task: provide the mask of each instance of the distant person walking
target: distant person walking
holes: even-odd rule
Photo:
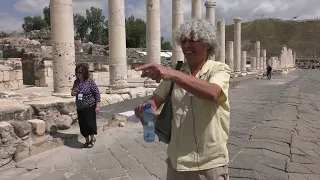
[[[267,69],[267,79],[270,80],[271,80],[271,78],[272,68],[269,64],[266,69]]]
[[[75,71],[76,75],[76,79],[74,82],[72,90],[71,95],[76,97],[76,103],[78,119],[81,134],[85,137],[86,141],[83,148],[92,148],[96,141],[95,135],[97,135],[97,129],[96,116],[99,112],[100,100],[100,93],[98,87],[92,79],[89,79],[89,72],[88,68],[86,64],[81,64],[76,67]],[[90,135],[91,139],[88,139]]]

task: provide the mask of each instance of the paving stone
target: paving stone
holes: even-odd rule
[[[162,161],[161,162],[150,164],[147,166],[145,166],[145,168],[150,174],[155,176],[156,177],[161,180],[166,180],[167,170],[167,163]]]
[[[291,143],[291,135],[286,133],[280,132],[274,129],[256,129],[252,131],[251,139],[267,139],[271,140],[278,141],[286,143]]]
[[[114,158],[104,158],[102,159],[98,159],[92,160],[92,163],[95,168],[95,169],[100,170],[109,169],[117,167],[120,167],[120,165],[118,161]]]
[[[82,176],[86,176],[94,180],[96,180],[101,179],[99,174],[98,173],[95,169],[83,169],[81,170],[76,170],[75,174],[77,175],[77,174]]]
[[[320,179],[320,175],[314,174],[302,174],[303,176],[309,180],[319,180]]]
[[[125,157],[118,159],[119,162],[124,169],[127,170],[137,169],[142,167],[136,159],[131,156],[126,156],[128,157]]]
[[[127,176],[127,174],[124,169],[123,169],[120,167],[114,167],[114,168],[102,170],[98,172],[100,175],[102,179],[109,179],[114,178]]]
[[[293,154],[291,158],[291,161],[294,162],[302,164],[311,164],[314,162],[307,156],[302,156]]]
[[[320,164],[305,164],[304,166],[315,174],[319,174],[320,176]]]
[[[286,172],[291,173],[303,173],[305,174],[312,173],[311,171],[301,164],[300,163],[288,162],[287,163]]]
[[[320,149],[320,147],[316,144],[312,142],[310,142],[298,140],[294,137],[293,137],[291,145],[291,147],[293,147],[301,149],[310,149],[308,150],[316,149]]]
[[[156,178],[150,175],[148,171],[142,168],[140,169],[129,170],[128,173],[132,180],[156,180]]]
[[[106,152],[108,152],[107,148],[103,145],[99,145],[99,146],[96,145],[91,148],[88,148],[87,151],[89,154],[96,154]]]
[[[291,147],[291,154],[299,155],[302,156],[306,156],[307,154],[300,150],[301,149]]]
[[[148,156],[144,156],[137,159],[141,165],[142,164],[143,166],[147,166],[153,163],[156,163],[162,161],[158,156],[154,155],[150,155]]]
[[[289,180],[309,180],[307,179],[302,175],[298,173],[289,173]]]
[[[82,161],[78,161],[75,163],[74,164],[74,168],[77,170],[92,169],[93,167],[93,166],[89,160],[86,160]]]
[[[129,153],[123,148],[121,147],[114,147],[116,148],[111,148],[109,149],[112,154],[117,158],[125,157],[128,156]]]
[[[91,154],[90,157],[90,159],[91,161],[99,159],[103,159],[114,158],[114,156],[110,153],[112,152],[107,151],[105,152],[95,154]]]
[[[50,178],[50,180],[65,180],[66,178],[63,173],[59,172],[51,172],[44,174],[34,180],[48,180],[49,176]]]
[[[261,149],[265,149],[282,154],[288,156],[290,156],[290,149],[288,144],[278,142],[274,141],[262,140],[250,140],[245,146],[245,147],[250,148]]]

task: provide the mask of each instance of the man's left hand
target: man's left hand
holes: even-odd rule
[[[172,72],[173,70],[161,65],[154,63],[150,63],[143,65],[136,68],[134,69],[137,71],[142,71],[142,75],[141,76],[142,78],[147,77],[153,79],[151,80],[156,80],[157,83],[160,83],[161,80],[170,80],[171,78]]]

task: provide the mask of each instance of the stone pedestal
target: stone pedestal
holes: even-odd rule
[[[260,67],[263,67],[261,68],[265,70],[267,66],[267,61],[266,50],[265,49],[261,51],[262,56],[263,60],[262,63],[263,61],[263,65]]]
[[[255,50],[256,64],[256,70],[260,70],[261,65],[259,64],[261,64],[260,61],[260,41],[257,41],[255,44]]]
[[[158,64],[161,64],[161,41],[160,14],[160,0],[146,0],[147,18],[147,36],[146,40],[147,56],[147,62],[149,63],[154,62]],[[155,86],[157,85],[156,81],[148,80],[149,81],[145,81],[145,86],[150,87],[151,84],[151,86]]]
[[[70,94],[70,90],[73,85],[74,78],[75,74],[75,53],[74,34],[73,17],[73,13],[72,0],[50,0],[50,14],[51,26],[52,46],[53,50],[52,52],[53,60],[52,65],[53,69],[53,73],[54,95],[65,94]]]
[[[225,39],[225,23],[224,19],[222,19],[218,21],[217,25],[218,27],[218,31],[220,36],[219,43],[220,47],[219,56],[219,61],[223,63],[226,63],[226,56]]]
[[[246,71],[247,73],[246,66],[247,52],[246,51],[242,51],[241,56],[241,72],[245,73]]]
[[[172,64],[173,69],[176,65],[178,61],[184,61],[184,55],[183,53],[180,45],[177,45],[175,38],[175,30],[177,30],[183,22],[184,20],[184,13],[183,0],[172,0],[172,51],[172,58],[171,56]]]
[[[109,90],[107,90],[107,93],[127,93],[128,91],[127,86],[128,88],[127,79],[127,68],[126,45],[125,23],[124,0],[108,0],[108,12],[109,12],[108,16],[109,18],[108,22],[109,32],[108,30],[109,36],[109,55],[108,59],[109,61],[110,81]]]
[[[242,19],[239,17],[238,17],[234,19],[234,71],[236,72],[240,72],[241,68],[241,23]]]
[[[257,67],[257,58],[256,57],[252,57],[250,61],[251,69],[252,71],[256,71],[257,70],[256,65]]]
[[[201,4],[201,0],[192,0],[192,18],[199,19],[201,19],[201,9],[202,5]]]
[[[232,72],[234,71],[234,56],[233,54],[234,50],[233,45],[233,41],[228,41],[227,44],[227,49],[226,62],[229,66]]]
[[[211,23],[211,24],[215,26],[216,22],[215,24],[215,12],[216,2],[212,1],[206,1],[205,5],[206,9],[206,20]]]

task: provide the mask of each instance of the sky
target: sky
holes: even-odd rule
[[[235,17],[241,17],[245,21],[249,21],[260,18],[267,18],[292,19],[293,17],[297,17],[297,19],[315,19],[320,16],[320,0],[216,0],[217,5],[216,8],[216,21],[222,18],[226,20],[226,24],[232,24]],[[22,31],[23,16],[32,16],[38,14],[42,15],[42,11],[44,7],[49,5],[49,0],[1,0],[0,13],[0,31],[10,32],[13,31]],[[161,35],[167,40],[171,40],[171,29],[172,0],[160,0],[161,12]],[[75,13],[85,14],[85,10],[92,6],[102,8],[106,17],[108,16],[108,0],[73,0],[73,8]],[[126,17],[133,15],[138,18],[146,19],[146,0],[125,0],[125,13]],[[185,14],[184,19],[187,20],[191,18],[191,4],[192,0],[184,0],[184,10]],[[202,0],[203,7],[202,10],[202,17],[205,18],[205,9],[204,4],[206,0]]]

